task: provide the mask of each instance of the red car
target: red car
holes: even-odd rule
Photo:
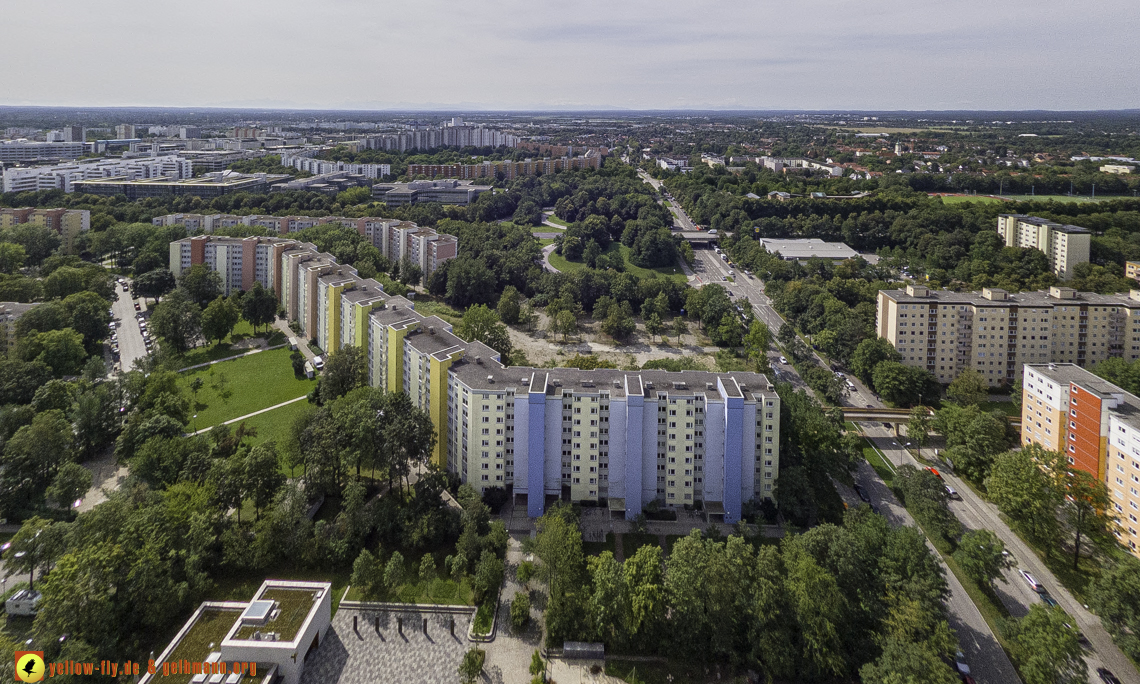
[[[928,468],[928,470],[936,477],[941,480],[942,478],[938,470],[932,467]]]

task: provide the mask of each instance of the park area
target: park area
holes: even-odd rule
[[[277,348],[183,372],[180,380],[191,398],[195,417],[191,422],[191,430],[201,430],[305,396],[313,390],[317,381],[294,376],[289,348]],[[252,417],[246,421],[247,427],[256,427],[258,432],[256,443],[271,438],[279,439],[284,436],[293,418],[307,402],[302,400]]]
[[[687,277],[678,266],[669,266],[650,268],[639,267],[630,262],[630,248],[618,242],[612,242],[601,254],[608,255],[620,250],[625,266],[625,271],[641,278],[645,278],[657,276],[663,276],[677,281],[682,284],[687,284]],[[550,264],[556,269],[563,272],[570,272],[587,269],[587,264],[581,261],[571,261],[559,254],[552,252],[549,256]]]

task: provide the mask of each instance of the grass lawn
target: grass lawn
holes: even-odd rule
[[[1004,201],[996,197],[980,195],[975,196],[964,195],[960,196],[942,196],[942,200],[944,204],[971,203],[1000,203]]]
[[[250,444],[256,445],[271,439],[280,444],[284,442],[288,436],[289,427],[297,416],[312,405],[303,400],[250,418],[242,421],[248,429],[254,427],[257,431],[257,435],[251,439]],[[238,424],[232,424],[232,428],[236,429]]]
[[[556,239],[552,238],[545,238],[537,240],[540,246],[544,247],[554,243]]]
[[[200,378],[204,384],[195,397],[191,395],[191,401],[206,407],[199,410],[192,426],[199,430],[308,394],[316,385],[316,380],[298,379],[293,375],[289,348],[280,348],[182,373],[180,380],[187,389],[194,378]]]
[[[606,657],[605,674],[631,683],[636,682],[640,684],[681,684],[702,682],[707,681],[707,677],[703,676],[698,663],[683,661],[658,662],[628,661],[613,657]]]
[[[458,326],[461,322],[463,314],[449,305],[442,301],[431,299],[420,299],[421,295],[417,295],[414,305],[414,310],[425,316],[436,316],[450,323],[454,326]]]
[[[254,336],[252,326],[246,321],[242,320],[238,324],[229,338],[225,341],[205,347],[194,348],[182,356],[181,368],[208,362],[242,353],[249,350],[243,349],[233,349],[233,344]],[[264,332],[260,333],[259,337],[267,338],[268,346],[273,346],[286,343],[287,339],[285,335],[275,328],[269,328],[268,333]]]
[[[212,609],[204,611],[169,657],[168,662],[184,661],[197,662],[203,660],[210,652],[210,643],[215,644],[215,648],[220,644],[241,614],[241,610],[227,610]],[[162,681],[174,684],[188,684],[193,674],[162,676]],[[241,600],[249,600],[252,596],[252,591],[250,595]]]
[[[546,221],[567,228],[569,227],[569,223],[563,220],[552,214],[545,216]]]
[[[615,554],[615,538],[613,533],[607,533],[605,542],[583,541],[583,550],[586,555],[598,556],[605,551],[609,551]]]
[[[633,265],[629,260],[630,248],[615,241],[607,247],[604,253],[609,255],[619,249],[623,257],[626,271],[640,278],[645,278],[654,275],[668,277],[682,284],[687,283],[687,279],[683,272],[677,267],[670,266],[666,267],[644,268]],[[550,264],[562,272],[570,272],[582,270],[588,268],[584,262],[571,262],[561,255],[552,252],[549,256]]]
[[[1093,202],[1106,201],[1118,198],[1114,196],[1099,197],[1092,199],[1086,196],[1052,195],[1011,195],[1007,194],[1000,197],[984,195],[968,195],[942,196],[943,203],[949,204],[971,202],[998,203],[1008,201],[1038,201],[1043,202],[1047,201],[1066,202]]]
[[[892,484],[895,472],[893,465],[889,464],[870,443],[868,440],[863,452],[865,458],[883,481],[889,486]]]
[[[332,612],[336,612],[345,589],[349,585],[350,569],[332,572],[316,570],[279,568],[266,571],[259,571],[249,574],[221,575],[214,577],[214,589],[202,600],[211,601],[250,601],[266,578],[286,580],[332,582]]]
[[[624,556],[627,560],[634,556],[640,547],[649,545],[656,546],[660,546],[659,536],[655,534],[635,533],[628,533],[623,535],[622,543]]]
[[[1004,402],[998,401],[987,401],[979,404],[979,408],[984,412],[988,413],[997,410],[1008,416],[1020,416],[1020,409],[1011,401]]]

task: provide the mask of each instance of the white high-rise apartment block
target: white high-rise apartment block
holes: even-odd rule
[[[190,161],[178,156],[164,156],[132,159],[104,159],[83,163],[72,163],[41,167],[8,169],[4,174],[2,184],[3,192],[17,192],[58,189],[73,193],[73,182],[78,181],[124,176],[131,180],[157,178],[186,179],[193,175]]]
[[[1089,262],[1091,234],[1087,229],[1070,225],[1064,225],[1042,218],[1019,214],[999,214],[997,229],[1008,247],[1031,248],[1044,252],[1050,259],[1054,273],[1059,277],[1066,280],[1074,277],[1073,269],[1077,264]]]

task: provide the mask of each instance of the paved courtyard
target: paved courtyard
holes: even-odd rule
[[[409,684],[422,683],[427,684],[459,682],[458,667],[466,650],[471,646],[466,637],[471,615],[455,615],[455,638],[449,632],[450,614],[402,614],[404,626],[402,637],[397,631],[397,614],[392,613],[342,608],[335,615],[325,638],[306,666],[301,680],[302,684]],[[425,616],[428,620],[428,635],[422,632],[422,620]],[[358,617],[358,631],[353,630],[353,616]],[[374,621],[379,616],[380,628],[378,635]]]

